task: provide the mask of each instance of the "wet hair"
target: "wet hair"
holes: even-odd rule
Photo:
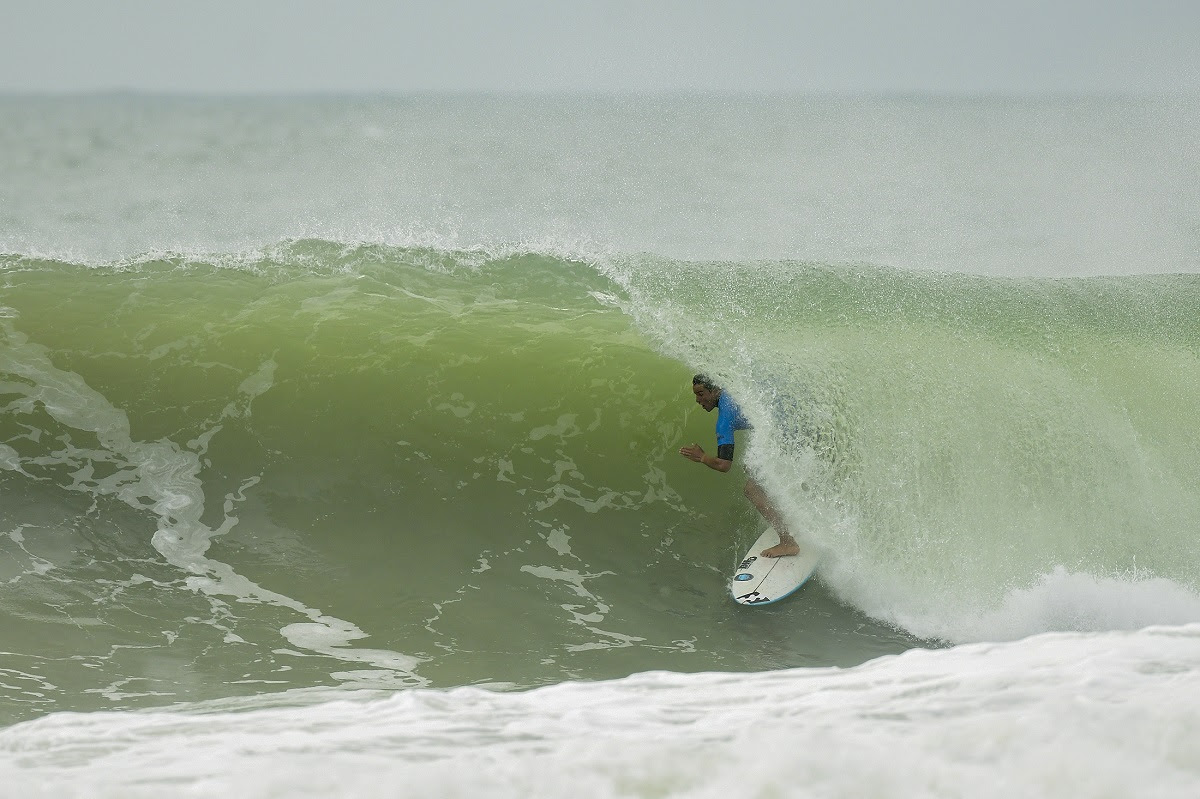
[[[692,381],[693,385],[701,385],[709,391],[715,390],[719,388],[710,378],[703,374],[695,374]]]

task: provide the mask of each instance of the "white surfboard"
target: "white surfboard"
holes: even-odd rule
[[[818,554],[813,548],[802,545],[799,555],[776,558],[763,557],[760,552],[778,543],[778,534],[769,526],[751,548],[736,570],[730,582],[730,592],[735,601],[744,605],[766,605],[782,600],[803,586],[815,571],[819,558]]]

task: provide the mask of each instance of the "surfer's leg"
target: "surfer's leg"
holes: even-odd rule
[[[791,556],[799,554],[799,546],[788,530],[782,518],[770,501],[765,492],[753,478],[748,478],[745,488],[745,495],[780,536],[780,543],[761,552],[764,557],[773,557]]]

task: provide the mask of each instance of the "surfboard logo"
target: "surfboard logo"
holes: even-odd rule
[[[751,546],[734,572],[728,579],[727,585],[731,597],[742,606],[766,605],[786,598],[803,586],[815,571],[819,558],[814,549],[805,546],[797,556],[791,557],[770,558],[762,556],[762,552],[776,543],[780,539],[772,527],[768,527]]]

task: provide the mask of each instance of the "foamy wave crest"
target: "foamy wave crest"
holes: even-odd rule
[[[0,778],[23,795],[155,796],[186,783],[191,796],[344,796],[378,793],[382,786],[403,786],[403,792],[437,796],[542,797],[702,797],[791,795],[904,797],[918,795],[1024,796],[1033,797],[1136,795],[1190,798],[1200,782],[1200,763],[1191,747],[1200,731],[1200,709],[1180,698],[1200,693],[1200,626],[1123,633],[1042,636],[1006,645],[973,645],[942,652],[914,650],[849,669],[810,669],[751,674],[642,674],[617,681],[566,683],[521,693],[497,693],[476,688],[412,690],[391,696],[315,693],[285,697],[249,699],[130,714],[59,714],[0,731]],[[1005,763],[1004,780],[980,776],[980,763]]]

